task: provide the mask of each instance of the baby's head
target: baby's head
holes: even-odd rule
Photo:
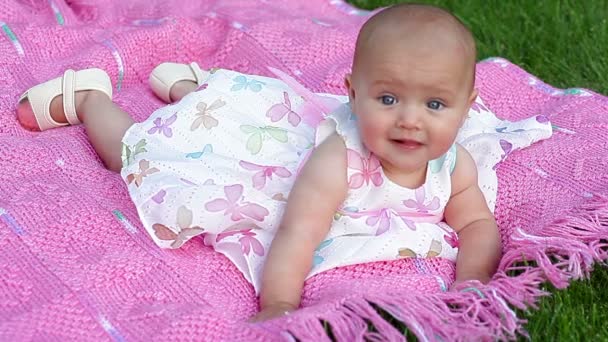
[[[376,14],[364,24],[357,39],[352,75],[347,75],[346,82],[353,111],[357,118],[363,142],[380,160],[385,170],[397,172],[411,172],[426,166],[428,161],[439,157],[447,151],[453,143],[471,104],[477,95],[474,85],[476,54],[475,41],[470,31],[454,16],[445,10],[427,5],[403,4],[388,8]]]

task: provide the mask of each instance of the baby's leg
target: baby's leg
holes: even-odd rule
[[[90,142],[108,169],[119,173],[122,166],[121,156],[122,138],[127,130],[133,123],[132,118],[120,108],[103,92],[95,90],[88,90],[75,92],[75,107],[78,118],[85,126]],[[23,127],[34,130],[38,128],[30,103],[26,100],[18,104],[17,111],[18,118]],[[50,107],[50,114],[53,119],[61,124],[67,122],[64,112],[62,95],[53,98]]]
[[[170,89],[170,99],[172,103],[181,100],[183,97],[197,89],[198,85],[192,81],[185,80],[181,81],[175,83]]]
[[[168,62],[164,62],[156,66],[152,71],[149,78],[149,82],[153,92],[162,100],[167,103],[173,103],[179,101],[186,95],[197,89],[198,86],[202,85],[205,80],[209,76],[209,72],[201,69],[197,63],[193,62],[188,64]]]

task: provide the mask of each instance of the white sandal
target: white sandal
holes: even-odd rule
[[[66,70],[62,76],[37,85],[29,89],[19,98],[19,102],[28,100],[32,109],[37,125],[41,131],[63,126],[81,124],[77,116],[75,106],[75,92],[87,90],[98,90],[108,95],[111,100],[112,96],[112,87],[110,79],[105,71],[97,68],[91,68],[78,71],[70,69]],[[60,123],[53,120],[50,114],[50,109],[51,101],[59,95],[63,95],[63,106],[67,123]]]
[[[202,70],[196,62],[186,64],[166,62],[161,64],[154,68],[149,77],[149,82],[154,94],[167,103],[171,103],[170,94],[170,89],[175,83],[186,80],[194,82],[199,86],[207,79],[209,72]]]

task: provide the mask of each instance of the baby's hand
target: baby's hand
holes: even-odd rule
[[[286,303],[282,303],[280,304],[273,305],[265,308],[248,320],[251,323],[262,322],[268,320],[279,317],[287,315],[291,312],[297,310],[293,305]]]
[[[481,287],[489,281],[489,277],[479,277],[461,278],[457,278],[454,282],[450,287],[450,291],[461,291],[468,288],[474,288]]]
[[[450,287],[450,290],[455,291],[459,291],[463,286],[461,285],[467,281],[465,280],[455,280]]]

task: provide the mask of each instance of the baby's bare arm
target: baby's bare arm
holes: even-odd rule
[[[345,199],[347,191],[346,168],[346,149],[340,137],[333,135],[316,148],[303,168],[297,179],[290,193],[283,218],[277,233],[272,243],[264,269],[260,298],[262,312],[270,307],[295,308],[299,306],[304,280],[311,268],[314,250],[327,235],[335,212]]]
[[[462,147],[458,145],[457,162],[452,177],[452,186],[453,192],[445,211],[445,220],[459,235],[459,251],[456,264],[456,284],[466,280],[478,280],[485,283],[490,280],[496,270],[501,254],[500,238],[496,223],[493,215],[487,206],[486,201],[478,185],[477,172],[476,166],[470,154]]]

